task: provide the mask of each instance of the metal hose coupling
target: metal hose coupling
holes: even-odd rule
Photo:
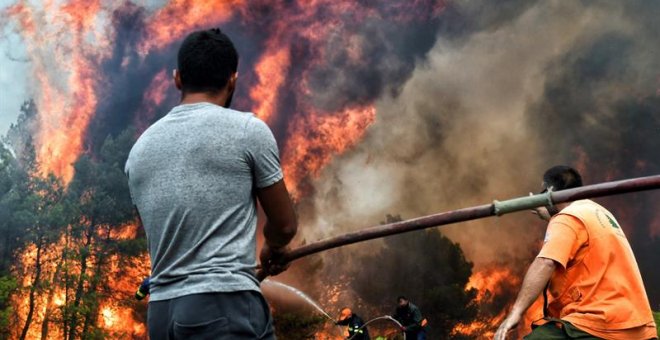
[[[508,213],[530,209],[542,206],[547,206],[551,207],[555,205],[552,200],[552,191],[549,190],[544,193],[502,201],[494,200],[493,203],[493,210],[496,216],[500,216]]]

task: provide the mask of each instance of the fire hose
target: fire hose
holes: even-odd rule
[[[423,229],[494,216],[501,216],[509,213],[578,200],[656,189],[660,189],[660,175],[655,175],[601,183],[570,189],[558,191],[550,191],[540,194],[515,198],[503,201],[493,201],[493,203],[450,211],[392,223],[365,228],[357,231],[325,239],[296,248],[286,253],[278,260],[282,263],[286,263],[327,250],[369,240]],[[259,270],[256,277],[261,281],[269,275],[263,270]]]
[[[283,263],[291,262],[303,257],[339,247],[369,240],[434,227],[495,216],[501,216],[509,213],[578,200],[636,192],[656,189],[660,189],[660,175],[655,175],[601,183],[570,189],[558,191],[550,191],[540,194],[515,198],[503,201],[496,200],[489,204],[460,209],[382,225],[374,226],[353,232],[325,239],[296,248],[285,254],[279,260]],[[257,277],[261,282],[270,275],[260,268],[257,272]]]

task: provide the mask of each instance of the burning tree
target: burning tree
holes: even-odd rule
[[[64,334],[70,339],[76,338],[78,334],[84,338],[96,325],[103,299],[108,297],[109,291],[108,281],[104,278],[113,255],[119,252],[122,240],[117,238],[117,234],[126,223],[134,219],[133,210],[127,185],[123,172],[123,166],[133,141],[134,132],[129,130],[115,139],[109,137],[104,143],[97,161],[88,156],[81,157],[75,164],[75,175],[68,189],[70,197],[76,208],[77,219],[69,231],[67,238],[77,245],[67,249],[66,257],[74,263],[75,274],[68,273],[65,283],[65,298],[64,319],[68,320],[68,325],[64,325]]]
[[[51,279],[53,274],[49,262],[53,260],[53,251],[52,247],[67,224],[69,213],[68,206],[63,185],[58,178],[52,175],[45,177],[40,176],[31,136],[17,133],[34,117],[34,105],[28,101],[23,107],[18,126],[13,126],[8,137],[14,137],[13,143],[20,152],[18,155],[3,146],[2,152],[3,174],[3,187],[1,203],[4,217],[2,247],[2,271],[6,278],[15,278],[5,282],[3,296],[8,298],[13,293],[20,293],[23,299],[22,319],[16,314],[9,320],[5,320],[4,325],[13,329],[17,338],[25,339],[34,320],[39,317],[37,308],[43,298],[52,299],[53,293]],[[17,310],[16,306],[9,303],[5,310]],[[5,328],[3,334],[11,334]],[[22,254],[15,253],[20,249]],[[11,138],[5,138],[11,143]]]
[[[13,126],[6,139],[8,147],[0,148],[1,164],[0,171],[1,197],[0,202],[3,236],[0,240],[2,277],[0,281],[0,306],[4,311],[0,320],[4,335],[20,339],[53,336],[66,339],[83,338],[103,338],[113,334],[106,319],[115,317],[117,302],[123,300],[133,289],[133,281],[126,287],[121,287],[121,281],[109,275],[118,264],[119,253],[127,268],[136,267],[144,276],[148,271],[148,263],[130,262],[135,258],[144,257],[145,243],[143,238],[137,237],[132,206],[122,168],[135,135],[131,129],[115,138],[107,138],[97,157],[83,156],[75,164],[75,176],[66,188],[55,175],[41,176],[30,134],[25,133],[33,122],[35,107],[27,102],[17,125]],[[138,329],[125,335],[144,335],[144,329]],[[123,306],[132,315],[133,306]],[[117,299],[117,291],[125,295]]]
[[[0,143],[0,232],[2,236],[0,239],[0,337],[7,338],[15,311],[12,307],[10,297],[16,292],[18,285],[17,278],[10,272],[10,267],[13,262],[13,254],[19,243],[17,240],[21,237],[22,233],[15,229],[14,213],[12,210],[17,204],[20,199],[18,193],[15,189],[15,184],[14,180],[17,175],[16,162],[13,156],[3,143]]]

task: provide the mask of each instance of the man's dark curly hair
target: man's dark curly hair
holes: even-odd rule
[[[557,191],[567,189],[574,188],[582,186],[582,180],[581,176],[578,171],[568,166],[563,165],[559,165],[551,168],[546,171],[543,177],[544,184],[546,188],[552,187],[552,191]]]
[[[183,93],[217,93],[226,86],[230,78],[237,70],[239,56],[230,38],[219,29],[211,29],[192,32],[184,40],[178,52],[177,60],[178,68],[181,79]]]

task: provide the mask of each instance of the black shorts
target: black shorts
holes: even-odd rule
[[[227,340],[256,339],[271,340],[275,339],[270,311],[268,306],[262,295],[254,291],[239,291],[241,292],[194,294],[168,300],[150,302],[148,310],[148,330],[150,339],[155,340],[202,339]]]

